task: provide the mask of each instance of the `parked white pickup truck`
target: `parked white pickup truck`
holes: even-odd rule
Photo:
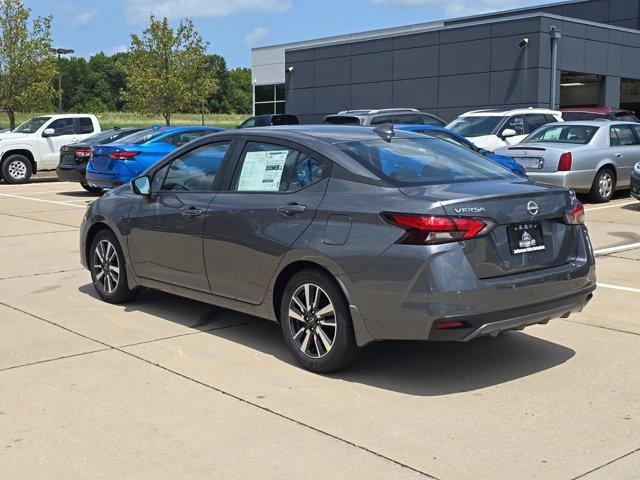
[[[53,170],[58,166],[60,148],[64,145],[74,143],[101,131],[100,125],[97,118],[93,115],[77,114],[61,114],[34,117],[19,126],[13,131],[0,134],[0,176],[8,183],[26,183],[34,173],[40,170]]]

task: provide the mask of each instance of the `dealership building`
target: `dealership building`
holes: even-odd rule
[[[425,23],[252,49],[252,74],[255,114],[286,113],[297,115],[303,123],[320,123],[324,116],[341,110],[369,108],[414,107],[450,120],[466,111],[485,108],[550,107],[553,92],[556,107],[585,106],[608,106],[640,111],[640,0],[576,0],[470,17]]]

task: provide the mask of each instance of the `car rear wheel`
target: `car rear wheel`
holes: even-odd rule
[[[3,178],[7,183],[16,184],[27,183],[31,177],[33,172],[32,166],[29,159],[22,155],[16,154],[6,157],[2,163],[0,170]]]
[[[99,187],[96,187],[90,186],[87,184],[81,184],[82,188],[88,192],[93,193],[102,193],[103,191],[103,189]]]
[[[609,168],[602,168],[596,175],[593,182],[590,193],[590,199],[598,203],[602,203],[610,201],[615,190],[615,173]]]
[[[105,301],[111,303],[124,303],[134,298],[139,292],[139,288],[129,289],[124,255],[117,239],[113,233],[107,230],[102,230],[96,234],[91,245],[88,262],[94,287],[101,298]]]
[[[334,280],[324,272],[309,269],[299,272],[292,277],[286,286],[281,302],[280,323],[285,342],[298,363],[306,369],[316,372],[325,373],[342,369],[355,359],[359,351],[355,338],[352,322],[346,298]]]

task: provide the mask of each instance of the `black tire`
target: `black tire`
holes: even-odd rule
[[[90,193],[94,193],[98,194],[103,192],[103,189],[99,187],[94,187],[90,186],[87,184],[82,183],[81,185],[83,189]]]
[[[597,203],[605,203],[611,200],[615,191],[616,176],[614,171],[610,168],[604,167],[596,174],[589,195],[589,199]]]
[[[130,289],[128,283],[126,272],[126,263],[124,255],[117,239],[111,231],[105,229],[98,232],[93,239],[88,255],[88,263],[93,284],[99,296],[106,302],[117,304],[131,301],[139,292],[139,288]],[[97,251],[101,252],[100,256]]]
[[[13,184],[20,184],[27,183],[30,179],[33,173],[32,165],[29,159],[22,155],[14,154],[6,157],[2,162],[0,169],[1,174],[6,183]]]
[[[320,270],[307,269],[299,272],[290,279],[286,286],[281,300],[280,323],[285,343],[298,363],[308,370],[320,373],[326,373],[342,369],[355,360],[360,350],[356,344],[352,321],[346,299],[342,291],[333,278]],[[306,309],[305,295],[311,298],[311,309]],[[308,293],[305,289],[305,285],[310,285]],[[293,316],[289,313],[292,304]],[[292,300],[295,294],[297,300]]]

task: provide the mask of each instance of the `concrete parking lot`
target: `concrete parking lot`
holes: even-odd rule
[[[0,473],[5,479],[143,478],[281,478],[594,479],[628,479],[640,477],[640,229],[640,202],[621,196],[607,205],[587,205],[587,220],[597,257],[600,287],[586,311],[564,320],[466,344],[383,343],[368,347],[359,362],[347,371],[322,377],[297,368],[285,348],[276,324],[162,293],[146,292],[125,306],[108,305],[96,298],[88,273],[79,266],[78,227],[88,202],[96,198],[72,183],[40,182],[22,186],[0,185]]]

